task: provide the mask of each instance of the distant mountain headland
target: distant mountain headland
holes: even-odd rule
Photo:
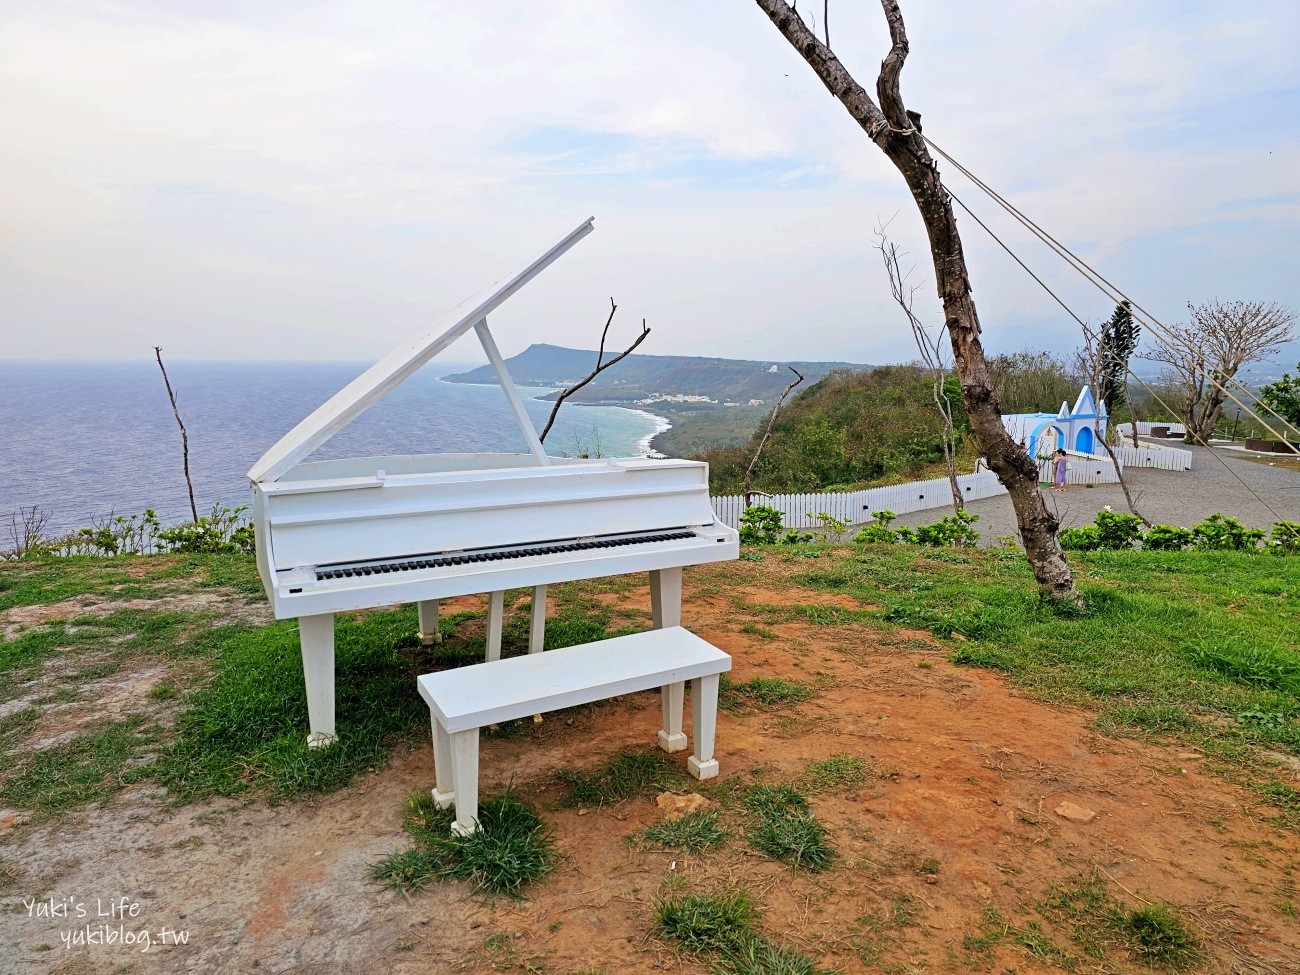
[[[738,360],[708,357],[632,354],[569,398],[568,402],[644,405],[706,403],[734,406],[756,406],[772,404],[792,378],[787,366],[793,366],[805,376],[805,385],[810,385],[836,369],[864,369],[869,367],[853,363],[768,360]],[[594,367],[597,351],[572,349],[546,344],[535,344],[506,361],[511,377],[521,386],[566,387],[584,378]],[[484,384],[496,382],[489,365],[466,372],[442,377],[449,382]]]

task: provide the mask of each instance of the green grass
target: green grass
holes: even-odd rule
[[[754,786],[742,796],[743,805],[756,816],[748,835],[750,845],[773,858],[790,864],[792,868],[803,868],[815,873],[827,869],[836,855],[828,840],[824,829],[817,821],[805,797],[790,786]]]
[[[665,897],[657,901],[654,908],[659,931],[686,951],[694,953],[719,952],[736,947],[755,934],[754,926],[760,916],[756,901],[746,892],[739,889],[707,894],[688,894]]]
[[[861,783],[867,776],[868,764],[864,759],[854,756],[837,756],[812,763],[806,768],[802,780],[804,787],[815,792],[831,790]]]
[[[682,850],[696,855],[721,846],[729,835],[718,823],[718,813],[700,811],[686,814],[674,820],[669,820],[646,827],[634,835],[642,842],[667,849]]]
[[[595,806],[612,805],[652,789],[661,790],[671,788],[681,780],[682,773],[667,755],[657,750],[637,750],[620,753],[598,768],[588,772],[563,770],[556,774],[560,781],[569,785],[570,789],[564,800],[566,806]]]
[[[106,800],[128,782],[139,781],[146,770],[130,765],[133,758],[158,740],[156,731],[145,727],[143,718],[138,716],[121,721],[105,722],[66,741],[38,751],[29,751],[15,758],[0,789],[0,802],[44,814],[54,813],[83,803]]]
[[[658,933],[675,943],[681,950],[709,958],[713,975],[830,975],[797,950],[775,943],[756,929],[761,914],[753,897],[743,890],[731,889],[712,893],[698,894],[675,894],[657,900],[654,909]]]
[[[503,796],[480,801],[478,818],[480,829],[467,837],[451,833],[452,811],[437,809],[428,793],[420,792],[407,801],[404,820],[405,829],[416,839],[417,846],[389,856],[372,867],[371,879],[387,888],[413,894],[433,880],[467,880],[476,892],[492,897],[502,895],[519,900],[528,886],[546,876],[558,858],[551,840],[551,831],[535,810],[508,790]]]
[[[1135,908],[1114,898],[1100,877],[1094,875],[1075,879],[1054,886],[1037,908],[1045,918],[1068,927],[1071,941],[1087,956],[1098,961],[1104,960],[1109,949],[1120,946],[1134,960],[1151,967],[1180,971],[1190,967],[1205,956],[1199,938],[1176,910],[1166,905],[1150,904]],[[1035,921],[1022,931],[1010,930],[1022,945],[1026,940],[1046,945],[1047,939]],[[1064,954],[1063,949],[1053,946],[1054,951]]]
[[[1046,699],[1090,706],[1100,710],[1099,725],[1110,733],[1179,738],[1240,764],[1249,762],[1251,745],[1300,754],[1300,588],[1300,559],[1236,552],[1117,552],[1071,553],[1071,561],[1086,604],[1083,611],[1054,609],[1039,598],[1022,554],[993,550],[964,550],[961,561],[936,562],[934,553],[898,546],[871,546],[850,550],[795,577],[795,583],[852,596],[883,607],[877,617],[901,626],[928,629],[942,638],[957,633],[965,638],[950,658],[956,663],[998,670],[1018,686]]]
[[[719,708],[732,712],[738,712],[759,707],[766,709],[793,705],[809,700],[817,693],[813,688],[779,678],[756,677],[744,682],[735,682],[723,675],[720,683]]]
[[[259,628],[232,628],[216,649],[212,682],[184,699],[185,709],[177,720],[175,741],[160,757],[153,774],[179,800],[190,801],[218,794],[232,795],[257,786],[276,798],[330,790],[347,784],[360,772],[385,762],[392,741],[427,730],[427,709],[416,695],[415,670],[395,649],[413,630],[414,615],[407,609],[336,618],[336,705],[339,740],[326,749],[306,748],[306,701],[296,623],[282,622]]]
[[[739,945],[724,950],[714,969],[715,975],[833,975],[826,970],[820,968],[810,959],[796,950],[787,946],[776,944],[764,938],[750,938],[742,941]]]

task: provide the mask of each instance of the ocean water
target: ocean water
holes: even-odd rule
[[[35,504],[51,514],[50,529],[69,530],[111,513],[132,514],[154,507],[164,522],[189,519],[179,433],[156,363],[0,363],[0,548],[7,544],[9,514]],[[248,503],[247,469],[283,434],[362,371],[364,363],[217,363],[175,362],[167,366],[189,434],[191,471],[199,509]],[[396,453],[527,451],[499,387],[444,383],[438,376],[459,369],[432,365],[408,380],[320,448],[311,459]],[[644,412],[611,407],[565,405],[547,440],[548,452],[558,455],[638,456],[648,452],[649,437],[664,427],[662,420]],[[547,390],[520,388],[539,432],[552,406],[534,398]]]

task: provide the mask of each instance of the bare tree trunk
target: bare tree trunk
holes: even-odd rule
[[[183,457],[183,468],[193,520],[196,525],[199,519],[195,499],[189,464],[188,438],[186,429],[178,409],[175,393],[170,383],[169,378],[161,357],[161,347],[154,347],[157,361],[163,376],[170,402],[181,433]]]
[[[1053,601],[1081,605],[1081,598],[1057,537],[1058,524],[1038,488],[1039,468],[1029,454],[1007,434],[980,340],[980,326],[951,202],[919,128],[920,116],[907,111],[900,92],[900,77],[909,47],[901,12],[896,0],[881,0],[893,44],[876,80],[879,107],[843,66],[833,52],[817,38],[784,0],[756,0],[758,5],[904,177],[920,212],[929,240],[938,289],[971,427],[992,469],[1007,490],[1015,510],[1021,538],[1041,594]]]
[[[602,372],[611,367],[633,352],[648,336],[651,330],[642,321],[642,331],[626,350],[606,363],[604,360],[605,348],[608,332],[618,306],[611,296],[611,310],[602,331],[596,364],[593,370],[581,380],[565,389],[558,396],[544,428],[539,436],[539,441],[544,442],[556,419],[561,406],[568,397],[587,385]]]
[[[752,483],[753,471],[771,434],[775,420],[786,397],[797,385],[804,381],[804,376],[793,367],[789,367],[797,378],[786,386],[780,395],[769,418],[767,426],[744,475],[744,499],[746,508],[751,505]]]

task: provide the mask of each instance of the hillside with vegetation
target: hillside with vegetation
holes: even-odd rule
[[[847,489],[892,478],[909,479],[941,475],[943,460],[941,419],[933,401],[931,375],[919,366],[882,366],[869,371],[835,370],[783,406],[754,474],[754,487],[772,494]],[[762,436],[761,427],[745,446],[712,448],[698,455],[710,463],[711,485],[714,494],[737,494],[743,489],[744,473]],[[957,407],[955,419],[962,448],[960,462],[968,470],[977,456],[968,436],[956,381],[949,379],[949,392]]]
[[[739,360],[711,357],[651,355],[634,353],[569,398],[569,402],[624,404],[660,396],[707,397],[715,401],[748,404],[753,398],[773,402],[792,378],[787,366],[795,367],[812,383],[835,369],[865,367],[843,362],[789,362],[778,360]],[[506,361],[512,378],[521,386],[560,387],[572,385],[590,373],[596,363],[597,351],[572,349],[546,344],[535,344]],[[489,365],[468,372],[442,377],[448,382],[488,384],[496,381]]]

